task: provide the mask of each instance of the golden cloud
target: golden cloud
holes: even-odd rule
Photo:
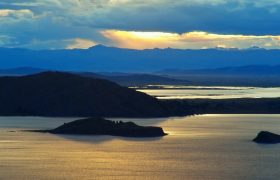
[[[165,48],[169,47],[183,49],[190,49],[213,48],[217,47],[232,48],[247,48],[255,46],[266,48],[280,48],[280,36],[264,35],[260,36],[252,35],[231,35],[217,34],[197,31],[184,33],[183,34],[160,32],[144,32],[132,31],[110,30],[102,30],[100,33],[106,38],[111,41],[111,45],[120,47],[125,48],[140,49],[159,48]]]
[[[95,45],[97,44],[93,41],[86,39],[77,38],[75,39],[74,39],[72,43],[65,48],[68,49],[86,49]]]
[[[32,16],[34,15],[32,11],[28,9],[15,10],[9,9],[0,9],[0,17],[14,16],[18,17],[25,16],[29,15],[27,16]]]

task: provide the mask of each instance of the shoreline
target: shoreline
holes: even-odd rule
[[[129,115],[121,116],[108,116],[104,115],[103,117],[108,118],[141,118],[145,119],[154,118],[161,118],[178,117],[199,115],[208,114],[280,114],[280,98],[235,98],[231,99],[185,99],[159,100],[160,104],[166,109],[167,113],[162,115],[156,116],[133,116]],[[18,113],[14,114],[2,113],[0,116],[5,117],[17,116],[26,117],[46,117],[69,118],[84,118],[89,117],[84,115],[68,116],[54,116],[50,115],[30,114],[22,114]]]

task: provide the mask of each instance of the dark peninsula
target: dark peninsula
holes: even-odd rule
[[[67,117],[151,117],[163,117],[170,116],[169,108],[165,106],[157,99],[148,95],[126,87],[123,87],[115,83],[103,79],[82,77],[82,76],[69,73],[59,72],[44,72],[32,75],[16,77],[0,77],[0,116],[44,116]]]
[[[107,120],[103,118],[86,118],[88,119],[83,119],[77,120],[67,123],[64,124],[56,128],[51,130],[35,131],[36,132],[47,132],[55,134],[60,134],[83,135],[110,135],[114,136],[133,137],[159,137],[167,135],[163,130],[162,128],[158,127],[147,126],[147,127],[136,125],[135,123],[131,122],[113,121]]]
[[[257,137],[253,139],[254,142],[264,144],[273,144],[280,143],[280,135],[276,134],[266,131],[262,131],[258,133]]]
[[[280,114],[280,98],[249,98],[227,99],[206,99],[160,100],[136,90],[121,86],[113,82],[104,79],[84,77],[76,74],[61,72],[42,72],[42,73],[25,76],[13,77],[0,77],[0,116],[33,116],[76,117],[129,117],[136,118],[182,116],[201,114]]]

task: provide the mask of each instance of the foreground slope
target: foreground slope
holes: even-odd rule
[[[0,78],[0,115],[13,115],[52,116],[92,116],[121,117],[158,117],[168,115],[165,109],[158,100],[143,93],[137,92],[134,90],[126,88],[106,80],[88,78],[67,73],[55,72],[45,72],[33,75],[18,77],[4,77]]]

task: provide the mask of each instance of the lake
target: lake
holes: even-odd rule
[[[218,99],[241,98],[271,98],[280,97],[280,87],[267,88],[253,87],[234,87],[212,86],[169,86],[159,85],[157,86],[153,85],[151,86],[147,86],[143,88],[139,89],[140,88],[135,87],[138,91],[143,92],[152,96],[154,96],[160,99],[194,99],[199,98]]]
[[[44,133],[24,132],[23,129],[50,129],[77,118],[52,118],[30,117],[0,117],[0,179],[100,179],[222,179],[277,179],[280,175],[280,145],[261,145],[250,142],[260,130],[268,130],[280,134],[280,115],[200,115],[198,116],[156,119],[128,119],[143,125],[152,125],[161,126],[170,135],[160,138],[137,139],[106,136],[85,136],[55,135]]]

